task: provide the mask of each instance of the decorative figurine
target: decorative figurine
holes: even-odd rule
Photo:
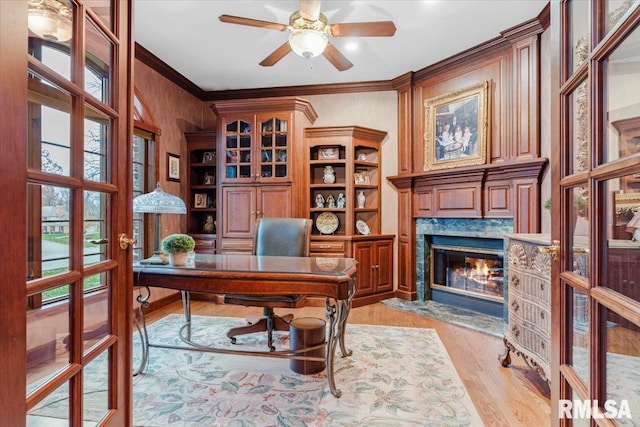
[[[321,194],[317,194],[315,200],[316,208],[323,208],[325,203],[325,199],[324,198]]]
[[[343,193],[339,193],[337,199],[336,198],[336,203],[338,208],[345,208],[346,204],[346,199]]]
[[[331,193],[326,199],[326,203],[327,203],[329,208],[335,208],[336,206],[335,199],[333,195]]]
[[[357,197],[357,200],[358,208],[364,208],[365,206],[366,197],[363,191],[360,191],[360,192]]]
[[[332,166],[331,165],[327,165],[324,169],[323,178],[323,182],[326,184],[331,184],[335,183],[336,178],[335,177],[335,172]]]

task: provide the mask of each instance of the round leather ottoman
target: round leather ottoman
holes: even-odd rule
[[[325,327],[326,323],[323,319],[308,317],[294,318],[289,325],[290,350],[296,350],[314,346],[325,342]],[[318,373],[326,368],[326,361],[313,361],[290,359],[290,369],[295,372],[306,375]],[[298,355],[313,357],[318,357],[325,358],[325,345],[317,349],[301,353]]]

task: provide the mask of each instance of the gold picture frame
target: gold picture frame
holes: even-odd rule
[[[369,175],[368,170],[364,169],[359,169],[354,172],[354,183],[357,184],[370,184],[370,179]]]
[[[424,136],[425,144],[424,155],[424,171],[484,164],[488,161],[488,150],[487,145],[489,130],[489,93],[490,81],[484,81],[472,86],[429,99],[424,102],[425,110],[425,131]]]
[[[180,182],[180,156],[172,153],[167,153],[167,180],[169,181]]]
[[[208,197],[207,193],[195,193],[194,198],[194,208],[207,208],[207,203]]]

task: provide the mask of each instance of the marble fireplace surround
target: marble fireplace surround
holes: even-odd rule
[[[416,218],[416,288],[418,300],[423,301],[431,299],[431,290],[429,281],[429,260],[430,248],[429,241],[432,236],[444,236],[487,239],[503,239],[505,234],[514,232],[513,219],[460,218]]]

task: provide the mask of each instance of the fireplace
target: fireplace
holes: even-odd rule
[[[416,255],[417,259],[416,286],[419,300],[432,300],[476,311],[498,317],[505,317],[504,301],[508,291],[503,262],[504,246],[503,234],[514,232],[512,219],[465,219],[443,218],[417,218],[416,223]]]
[[[457,293],[495,301],[501,303],[503,298],[503,281],[504,277],[502,251],[479,249],[472,247],[467,247],[432,244],[431,249],[431,287],[440,291]]]

